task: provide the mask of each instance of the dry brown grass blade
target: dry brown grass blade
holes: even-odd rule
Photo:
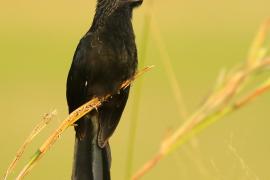
[[[50,148],[59,138],[68,127],[72,125],[78,120],[92,110],[97,108],[112,95],[110,94],[100,98],[94,98],[88,102],[81,106],[70,114],[61,124],[51,135],[43,144],[39,149],[34,156],[25,166],[19,174],[16,179],[16,180],[20,180],[24,178],[42,157]],[[124,82],[123,83],[119,89],[123,89],[130,85],[134,80],[140,76],[154,67],[155,66],[150,66],[145,68],[137,73],[135,75],[133,78],[128,80]]]
[[[234,108],[240,108],[249,103],[259,96],[270,90],[270,81],[268,82],[255,90],[243,98],[236,102],[234,106],[236,107]]]
[[[5,174],[4,179],[5,180],[6,180],[9,175],[14,169],[20,159],[24,153],[27,147],[38,134],[50,123],[54,116],[56,116],[57,113],[56,110],[55,110],[50,113],[45,114],[43,117],[41,122],[35,126],[35,127],[25,141],[22,145],[18,150],[16,154],[16,155],[11,163],[8,168]]]
[[[257,34],[258,35],[256,35],[250,50],[248,56],[248,60],[247,62],[249,66],[253,64],[251,63],[254,63],[258,57],[258,53],[260,53],[261,49],[266,38],[267,32],[269,31],[270,27],[270,18],[269,18],[261,25]]]
[[[246,80],[253,76],[259,71],[262,71],[270,65],[269,58],[266,57],[258,52],[263,48],[262,45],[265,40],[266,35],[261,32],[266,32],[266,30],[259,30],[259,35],[251,49],[253,52],[249,59],[243,65],[243,66],[234,71],[226,78],[225,82],[221,83],[221,87],[215,90],[207,99],[204,104],[195,111],[192,116],[169,137],[162,142],[159,150],[157,154],[151,159],[144,164],[133,176],[132,180],[136,180],[139,179],[152,169],[155,165],[169,153],[176,149],[178,147],[185,141],[198,132],[208,126],[212,123],[222,118],[226,115],[233,112],[243,106],[247,104],[257,97],[261,95],[270,89],[270,80],[262,86],[259,86],[255,91],[243,98],[238,101],[236,100],[239,94],[240,90],[245,84]],[[264,24],[262,29],[267,29],[269,22]]]
[[[159,152],[152,158],[148,161],[133,175],[132,180],[137,180],[141,178],[153,168],[157,165],[159,161],[163,159],[166,155],[171,147],[172,147],[174,143],[176,143],[178,139],[184,136],[188,132],[189,132],[200,122],[204,120],[204,118],[202,118],[202,120],[197,122],[193,121],[190,122],[192,123],[186,123],[177,131],[169,138],[163,142]],[[228,113],[232,112],[238,109],[243,107],[249,103],[256,98],[260,96],[268,91],[270,91],[270,81],[267,81],[269,82],[265,84],[256,89],[235,103],[227,112]],[[191,118],[192,119],[196,117],[196,115]],[[207,118],[209,117],[205,117],[205,119]],[[222,111],[223,110],[219,111],[222,112]]]
[[[158,153],[152,158],[143,165],[132,177],[131,180],[139,180],[141,178],[148,172],[153,168],[154,168],[159,161],[164,157],[164,154],[163,154],[159,152],[160,153]]]

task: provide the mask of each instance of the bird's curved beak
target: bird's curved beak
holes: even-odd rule
[[[135,7],[136,7],[140,6],[143,2],[143,0],[120,0],[118,1],[120,6],[129,4],[130,6],[134,8]]]
[[[134,3],[139,2],[143,2],[143,0],[126,0],[129,2]]]
[[[131,5],[132,3],[132,6],[136,7],[142,4],[143,2],[143,0],[127,0]]]

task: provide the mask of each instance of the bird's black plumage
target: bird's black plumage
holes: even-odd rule
[[[108,140],[115,130],[118,124],[128,98],[129,91],[129,87],[118,92],[118,89],[122,82],[132,77],[136,71],[137,65],[137,51],[135,42],[135,38],[131,21],[133,8],[141,4],[143,0],[98,0],[97,4],[96,13],[91,28],[81,40],[76,50],[68,76],[67,83],[67,99],[70,113],[80,106],[94,97],[101,97],[108,94],[113,94],[112,98],[105,102],[94,112],[89,113],[78,121],[75,127],[76,133],[76,138],[73,171],[73,180],[95,180],[110,179],[109,171],[110,165],[110,153]]]

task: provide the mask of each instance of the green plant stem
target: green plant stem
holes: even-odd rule
[[[135,99],[132,110],[131,115],[130,129],[129,134],[127,156],[126,161],[125,180],[127,180],[131,178],[133,168],[134,154],[136,137],[138,124],[139,118],[139,108],[141,97],[141,89],[143,81],[142,79],[137,82],[137,83],[135,87],[134,98]],[[148,41],[149,37],[151,19],[151,15],[150,14],[146,14],[143,29],[143,33],[141,41],[140,56],[139,55],[140,66],[144,66],[146,58]]]
[[[26,174],[30,172],[30,171],[41,157],[42,153],[40,150],[39,151],[38,149],[34,155],[26,165],[21,173],[17,176],[16,180],[19,180],[23,179],[23,178]]]

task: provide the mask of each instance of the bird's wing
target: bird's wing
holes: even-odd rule
[[[70,113],[83,104],[85,100],[86,87],[85,86],[86,79],[82,63],[85,56],[84,49],[81,43],[79,43],[74,55],[72,64],[68,75],[67,82],[66,95]]]
[[[67,90],[66,94],[70,113],[85,103],[90,100],[95,96],[92,86],[94,82],[93,74],[95,71],[93,64],[93,62],[97,60],[98,56],[96,56],[98,49],[99,48],[90,44],[94,41],[91,35],[86,36],[82,38],[76,50],[74,55],[72,64],[69,73],[67,81]],[[77,120],[75,128],[76,132],[76,136],[80,138],[80,139],[84,138],[86,133],[90,127],[88,126],[86,121],[90,121],[90,116],[86,115],[78,121]]]
[[[71,112],[94,97],[101,97],[111,93],[115,93],[121,83],[120,77],[122,73],[123,69],[114,69],[110,64],[113,58],[118,58],[118,54],[116,54],[109,48],[100,42],[98,38],[89,36],[82,39],[76,51],[68,78],[67,87],[67,98],[70,112]],[[98,142],[100,147],[104,147],[109,138],[115,130],[118,124],[125,106],[128,97],[129,87],[112,96],[112,98],[102,104],[102,106],[97,110],[98,114],[100,126],[98,137]],[[84,130],[85,128],[82,121],[80,120],[77,127],[75,127],[76,133],[80,136],[84,134]]]
[[[117,94],[113,95],[112,98],[105,102],[103,104],[99,109],[99,115],[100,129],[98,137],[98,143],[100,147],[102,147],[106,146],[108,140],[114,132],[120,120],[123,111],[127,101],[129,92],[129,87],[123,90],[122,90]]]

